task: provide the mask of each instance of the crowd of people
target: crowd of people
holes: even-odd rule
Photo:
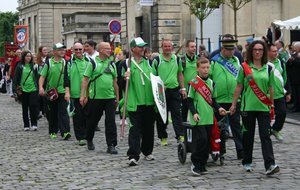
[[[66,56],[66,46],[60,43],[54,44],[51,51],[46,47],[41,46],[36,54],[26,50],[17,49],[15,58],[9,58],[5,64],[1,66],[1,91],[19,100],[22,106],[22,115],[24,126],[24,131],[38,130],[38,119],[43,115],[48,119],[49,137],[56,140],[58,132],[64,140],[70,139],[70,117],[72,118],[75,137],[80,146],[86,146],[91,151],[96,150],[93,141],[101,117],[105,112],[105,135],[108,154],[118,154],[118,139],[115,114],[123,112],[128,117],[129,129],[127,154],[130,166],[138,165],[142,153],[145,159],[150,161],[155,159],[152,153],[154,146],[154,126],[156,122],[157,134],[162,146],[168,146],[167,123],[164,122],[156,108],[150,78],[151,73],[160,77],[164,84],[167,109],[170,113],[175,134],[178,143],[185,141],[183,122],[187,122],[193,129],[192,140],[193,148],[191,156],[192,165],[191,170],[194,175],[202,175],[207,173],[206,165],[210,154],[215,151],[211,139],[217,135],[219,142],[218,156],[212,159],[224,159],[226,151],[226,141],[231,130],[235,146],[237,159],[242,159],[243,168],[248,172],[252,172],[252,159],[255,128],[257,119],[266,175],[272,175],[280,171],[279,166],[275,162],[272,143],[270,136],[273,135],[282,142],[283,138],[281,133],[286,115],[286,103],[292,101],[294,106],[293,111],[300,111],[300,82],[297,77],[300,66],[300,42],[293,43],[290,52],[284,45],[282,41],[276,41],[274,45],[261,40],[249,41],[244,54],[241,49],[236,47],[237,40],[230,34],[225,34],[221,41],[221,48],[209,54],[202,44],[197,56],[195,40],[188,40],[185,45],[185,53],[181,56],[174,53],[173,42],[168,39],[163,39],[161,43],[162,53],[153,53],[141,36],[130,40],[130,53],[124,50],[114,53],[110,43],[101,41],[98,45],[90,39],[84,43],[78,41],[73,44],[71,57]],[[229,120],[229,128],[219,128],[220,134],[214,134],[218,128],[217,122],[226,116]]]

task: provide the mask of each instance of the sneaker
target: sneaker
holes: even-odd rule
[[[32,129],[33,131],[37,131],[37,126],[34,126],[33,124]]]
[[[138,165],[138,161],[135,159],[133,158],[129,160],[129,166],[134,166]]]
[[[168,145],[167,138],[162,138],[161,141],[161,146],[167,146]]]
[[[92,141],[87,141],[87,144],[88,150],[95,150],[95,147]]]
[[[64,140],[68,140],[71,136],[72,135],[68,132],[67,132],[63,134],[63,138]]]
[[[243,167],[246,172],[251,172],[252,170],[252,164],[244,164]]]
[[[105,152],[112,154],[118,154],[118,152],[115,147],[116,146],[111,145],[113,146],[108,146],[107,151]]]
[[[279,132],[281,131],[278,131],[272,130],[272,133],[278,141],[282,141],[283,139],[283,137],[281,133]]]
[[[155,160],[154,156],[151,154],[146,156],[145,155],[145,160],[150,161]]]
[[[192,163],[191,168],[191,172],[195,175],[200,176],[201,174],[201,172],[199,168],[194,166]]]
[[[25,131],[29,131],[31,129],[29,127],[25,127],[24,130]]]
[[[280,170],[279,166],[277,165],[271,165],[267,171],[266,170],[266,175],[272,175],[279,172]]]
[[[55,133],[51,133],[50,136],[51,139],[56,139],[57,137],[57,135]]]
[[[128,125],[127,120],[125,120],[124,125],[127,126]],[[122,126],[122,120],[121,118],[119,125]]]
[[[79,140],[79,146],[83,146],[87,144],[86,141],[87,140]]]
[[[205,166],[200,166],[199,171],[200,169],[200,174],[203,175],[209,174],[208,173],[208,172]]]
[[[184,142],[184,136],[179,136],[179,140],[178,138],[180,144],[181,141],[182,142]]]

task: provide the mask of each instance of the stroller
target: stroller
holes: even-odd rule
[[[193,127],[187,122],[185,122],[183,123],[184,131],[184,142],[181,142],[179,143],[177,148],[178,158],[181,164],[184,164],[186,160],[187,154],[187,153],[191,153],[194,148],[192,144],[192,131]],[[222,145],[224,142],[224,145],[226,141],[229,137],[228,129],[229,125],[229,121],[228,116],[224,116],[218,123],[219,129],[220,129],[221,149],[220,154],[211,154],[213,160],[216,161],[220,158],[220,165],[224,165],[224,155],[226,151],[227,150],[222,150],[224,149]]]

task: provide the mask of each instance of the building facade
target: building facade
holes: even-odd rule
[[[78,0],[18,0],[18,5],[20,24],[29,25],[29,41],[25,47],[31,51],[36,52],[39,46],[44,45],[42,46],[52,47],[54,43],[63,42],[67,39],[69,48],[71,43],[71,36],[73,31],[73,41],[79,40],[79,38],[86,38],[79,33],[86,31],[77,32],[80,25],[84,25],[83,23],[90,20],[93,22],[98,19],[100,24],[102,19],[106,21],[111,17],[115,18],[117,14],[120,14],[120,0],[84,0],[86,1]],[[75,28],[71,29],[72,27],[65,22],[67,18],[72,18],[76,21]],[[107,33],[109,29],[105,30],[103,29],[106,27],[98,25],[99,31],[103,30],[103,33]],[[95,38],[97,41],[100,37],[97,30],[95,33]],[[89,32],[85,37],[93,36],[93,32]],[[98,18],[93,18],[95,15],[88,13],[96,13],[96,16],[102,15]],[[77,12],[81,12],[78,17],[73,14]],[[84,12],[87,16],[82,16]],[[81,19],[86,19],[86,21],[81,21]],[[67,24],[66,28],[63,27]]]

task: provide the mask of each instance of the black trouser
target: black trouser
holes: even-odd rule
[[[33,91],[35,92],[26,93],[28,92],[23,92],[20,98],[22,103],[22,112],[24,127],[30,127],[29,119],[28,114],[28,108],[29,110],[31,126],[37,126],[37,119],[39,107],[39,104],[38,91]]]
[[[273,130],[277,131],[277,132],[282,130],[285,121],[286,115],[286,102],[285,97],[281,97],[283,98],[275,99],[274,99],[275,121],[272,127]]]
[[[187,122],[188,112],[188,103],[187,98],[183,99],[182,97],[182,103],[181,107],[182,115],[182,120],[183,122]]]
[[[103,114],[103,111],[105,111],[105,134],[107,146],[116,146],[117,144],[117,132],[115,120],[115,99],[90,99],[88,100],[87,115],[87,123],[86,140],[88,141],[92,141],[94,137],[95,131],[96,128]]]
[[[229,124],[232,132],[233,138],[235,145],[237,154],[238,154],[243,151],[242,137],[240,121],[240,103],[237,103],[236,110],[236,112],[232,115],[228,115],[229,120]],[[221,152],[220,150],[221,155],[225,154],[226,152],[226,145],[225,140],[221,138],[221,144],[220,142],[221,148]],[[220,103],[218,104],[226,110],[229,110],[230,106],[231,108],[231,103]],[[218,121],[222,119],[223,116],[220,116],[217,111],[216,117]],[[222,130],[221,133],[222,135]]]
[[[73,119],[74,130],[75,136],[77,140],[81,140],[85,139],[86,133],[86,123],[87,121],[86,116],[86,112],[85,108],[82,107],[79,101],[79,98],[73,98],[72,100],[74,104],[75,109]]]
[[[58,99],[53,101],[49,101],[48,99],[49,111],[49,134],[58,132],[58,128],[60,131],[62,137],[64,133],[69,132],[70,132],[70,124],[69,117],[67,111],[67,102],[64,98],[64,94],[60,93]]]
[[[137,160],[139,160],[139,156],[141,151],[145,156],[152,154],[154,143],[154,125],[155,117],[154,106],[146,106],[142,105],[144,106],[139,106],[137,107],[137,111],[133,112],[128,112],[131,125],[132,125],[129,130],[129,134],[128,139],[129,148],[127,154],[129,158],[129,160],[133,158]]]
[[[166,89],[165,93],[166,97],[167,106],[167,110],[171,112],[172,122],[173,122],[173,126],[177,140],[180,137],[178,136],[183,136],[184,134],[182,123],[181,108],[181,97],[179,92],[179,88],[175,88],[173,89]],[[168,124],[168,115],[167,118],[167,122],[165,125],[163,122],[161,117],[158,112],[156,115],[156,124],[157,126],[158,138],[162,139],[163,138],[167,138],[168,136],[166,129]]]
[[[194,166],[198,167],[203,166],[205,166],[209,157],[210,147],[210,137],[212,126],[213,125],[202,125],[198,126],[193,126],[192,133],[192,147],[193,147],[191,156],[191,160]]]
[[[300,111],[300,85],[293,85],[291,86],[292,90],[292,99],[294,106],[294,107],[296,111]]]
[[[267,170],[271,165],[275,164],[272,143],[269,133],[270,125],[270,116],[269,112],[255,111],[249,111],[245,112],[241,112],[244,130],[243,128],[243,138],[244,158],[242,162],[244,164],[251,164],[252,162],[253,147],[255,130],[256,120],[256,118],[258,122],[259,134],[261,142],[261,145],[264,162],[265,169]]]

